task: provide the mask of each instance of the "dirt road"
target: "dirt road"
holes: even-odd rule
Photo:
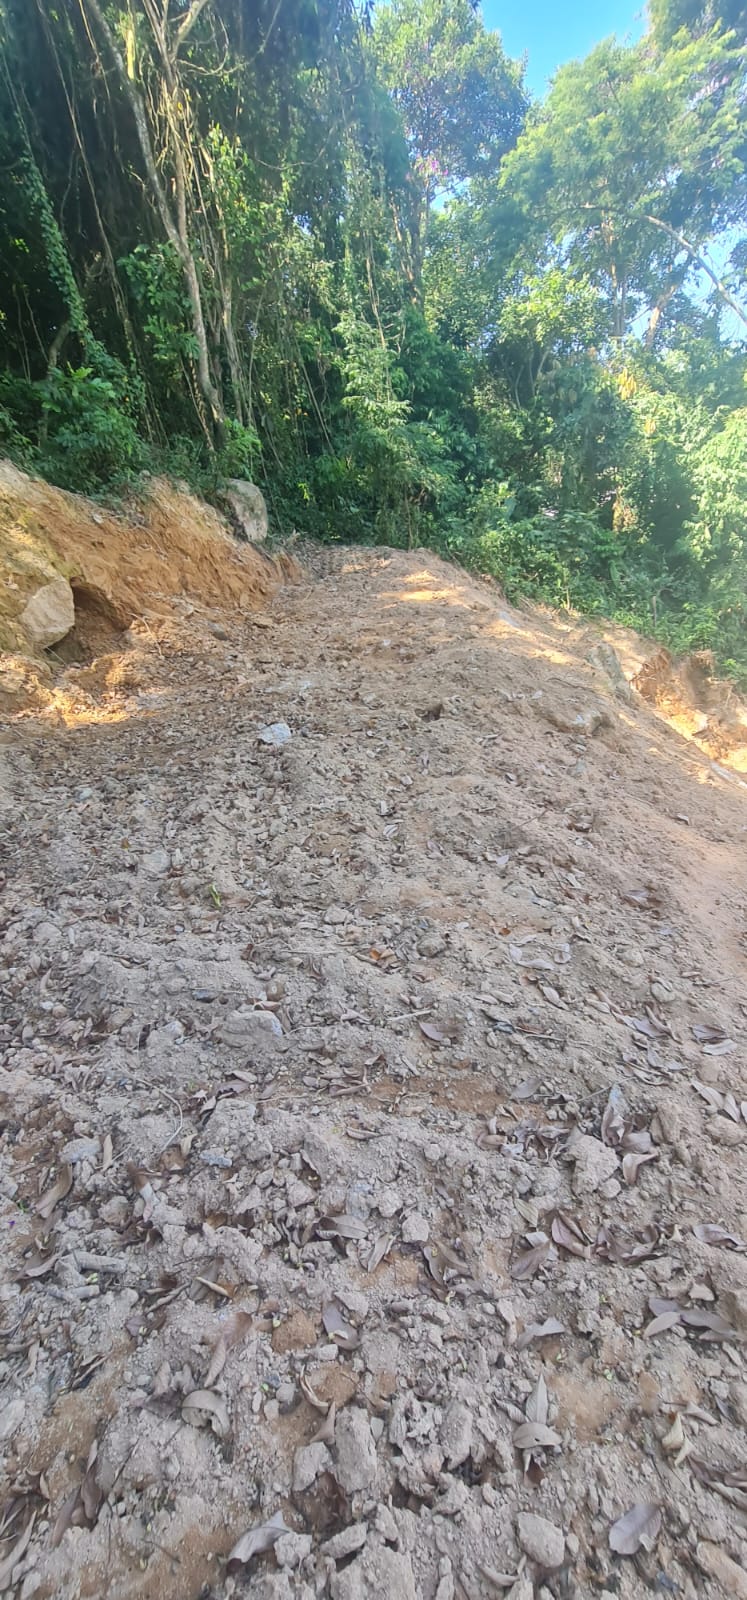
[[[342,552],[250,620],[183,604],[140,628],[137,652],[68,672],[53,711],[11,721],[0,745],[3,842],[2,1194],[4,1333],[0,1414],[6,1512],[0,1584],[25,1599],[192,1600],[250,1594],[260,1600],[458,1600],[747,1595],[746,1181],[747,1043],[746,787],[587,661],[594,632],[512,611],[493,593],[424,554]]]

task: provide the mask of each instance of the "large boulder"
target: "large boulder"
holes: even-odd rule
[[[262,543],[267,539],[268,525],[268,515],[265,499],[258,487],[249,481],[237,479],[230,479],[227,484],[223,494],[223,498],[231,514],[239,536],[252,544]]]
[[[33,650],[45,650],[62,640],[71,630],[75,623],[74,595],[71,586],[65,577],[59,576],[36,590],[26,604],[20,615],[19,621],[27,636]]]

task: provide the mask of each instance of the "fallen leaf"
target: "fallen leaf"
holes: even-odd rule
[[[106,1172],[113,1162],[113,1143],[111,1135],[107,1133],[104,1138],[102,1153],[102,1172]]]
[[[335,1302],[331,1301],[323,1308],[322,1319],[325,1330],[336,1345],[343,1350],[353,1350],[360,1344],[360,1338],[354,1327],[346,1321]]]
[[[336,1402],[332,1401],[329,1406],[326,1416],[317,1431],[312,1437],[310,1443],[317,1443],[332,1444],[334,1441],[335,1423],[337,1408]]]
[[[562,1443],[561,1436],[552,1429],[543,1424],[527,1420],[516,1428],[513,1435],[513,1443],[518,1450],[531,1452],[547,1448],[558,1448]]]
[[[193,1391],[186,1396],[182,1404],[182,1416],[184,1421],[196,1426],[203,1426],[207,1419],[212,1430],[218,1437],[223,1437],[229,1430],[229,1419],[225,1398],[213,1390],[201,1389]]]
[[[733,1122],[739,1123],[741,1116],[740,1109],[733,1095],[727,1092],[724,1097],[723,1111]]]
[[[551,1234],[554,1242],[575,1255],[586,1259],[590,1254],[590,1244],[583,1231],[573,1218],[569,1217],[566,1213],[558,1211],[553,1218],[551,1226]]]
[[[564,1334],[566,1330],[565,1325],[555,1318],[551,1317],[542,1323],[530,1323],[517,1338],[515,1346],[517,1351],[522,1351],[534,1340]]]
[[[715,1024],[694,1024],[691,1030],[694,1039],[701,1044],[717,1044],[725,1041],[727,1037],[724,1029]]]
[[[9,1584],[14,1569],[21,1559],[29,1545],[38,1513],[34,1510],[26,1527],[14,1545],[0,1562],[0,1592],[4,1591]]]
[[[228,1567],[234,1562],[246,1565],[255,1556],[271,1550],[282,1534],[290,1531],[284,1521],[282,1512],[277,1512],[267,1521],[247,1531],[234,1545],[227,1558]]]
[[[532,1278],[539,1269],[547,1260],[550,1250],[550,1240],[546,1238],[543,1243],[538,1244],[516,1257],[511,1266],[511,1277],[518,1281],[525,1281]]]
[[[316,1230],[322,1238],[335,1236],[348,1240],[360,1240],[367,1236],[367,1226],[360,1218],[344,1213],[334,1216],[324,1216],[319,1219],[316,1225]]]
[[[692,1231],[695,1237],[701,1242],[716,1246],[722,1245],[727,1248],[740,1252],[747,1250],[747,1244],[739,1237],[719,1225],[708,1223],[694,1225]]]
[[[691,1081],[691,1085],[706,1103],[712,1111],[719,1111],[723,1109],[723,1096],[721,1092],[703,1083],[696,1079]]]
[[[251,1313],[236,1309],[227,1320],[217,1341],[205,1380],[205,1388],[210,1389],[222,1372],[229,1350],[246,1337],[252,1326],[253,1318]]]
[[[663,1450],[668,1454],[675,1454],[682,1450],[686,1442],[685,1432],[680,1413],[676,1413],[673,1424],[669,1430],[663,1437],[661,1441]]]
[[[715,1340],[735,1337],[735,1331],[725,1319],[717,1313],[698,1309],[688,1308],[681,1312],[681,1321],[687,1326],[702,1332],[704,1340]]]
[[[370,1251],[364,1263],[366,1272],[371,1273],[389,1253],[394,1242],[394,1235],[382,1233],[374,1241]]]
[[[680,1310],[664,1312],[654,1317],[652,1321],[643,1329],[643,1337],[649,1339],[670,1330],[679,1324],[681,1315]]]
[[[621,1090],[617,1085],[612,1085],[601,1121],[601,1132],[602,1140],[605,1144],[614,1148],[620,1144],[625,1131],[625,1104]]]
[[[73,1181],[73,1170],[71,1164],[65,1163],[62,1168],[59,1176],[54,1184],[40,1199],[36,1205],[36,1210],[39,1216],[46,1220],[51,1216],[56,1206],[70,1191]]]
[[[547,1419],[549,1404],[547,1389],[544,1377],[541,1372],[534,1389],[526,1400],[525,1413],[527,1420],[544,1425]]]
[[[418,1025],[420,1031],[427,1040],[439,1045],[447,1044],[450,1042],[446,1034],[433,1024],[419,1020]]]
[[[703,1046],[703,1053],[712,1057],[719,1057],[731,1054],[737,1048],[735,1040],[726,1039],[714,1044],[707,1044]]]
[[[609,1543],[612,1550],[619,1554],[629,1556],[635,1555],[641,1548],[651,1552],[661,1531],[662,1518],[661,1510],[658,1505],[649,1503],[640,1503],[635,1505],[609,1528]]]
[[[646,1154],[639,1154],[631,1152],[624,1154],[622,1161],[622,1169],[625,1182],[630,1186],[634,1186],[637,1180],[638,1171],[641,1166],[658,1158],[658,1151],[653,1151]]]

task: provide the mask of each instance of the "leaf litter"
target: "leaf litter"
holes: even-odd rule
[[[33,779],[11,751],[22,819],[17,884],[3,918],[18,965],[1,1023],[9,1099],[0,1133],[11,1289],[2,1344],[7,1507],[1,1570],[63,1596],[81,1558],[125,1591],[136,1565],[163,1600],[193,1600],[203,1583],[282,1584],[300,1559],[290,1586],[366,1588],[385,1549],[392,1593],[434,1592],[447,1517],[453,1584],[529,1590],[517,1519],[534,1512],[566,1540],[562,1581],[632,1599],[642,1581],[690,1585],[689,1551],[677,1533],[680,1508],[695,1539],[713,1538],[713,1507],[735,1519],[746,1511],[740,1428],[742,1218],[738,1136],[746,1122],[728,888],[704,946],[692,885],[652,810],[644,860],[637,776],[651,777],[649,712],[638,707],[595,748],[535,728],[534,689],[550,687],[544,655],[508,657],[494,638],[453,633],[463,613],[451,605],[442,641],[437,606],[398,602],[425,558],[356,551],[361,568],[314,590],[315,622],[298,623],[309,598],[292,592],[247,696],[244,659],[226,656],[217,682],[172,658],[190,707],[112,723],[111,745],[80,730],[33,745]],[[723,784],[693,785],[676,746],[666,772],[697,850],[738,831]],[[341,627],[338,586],[410,656],[407,671],[371,673]],[[157,882],[145,877],[121,842],[121,815],[136,832],[132,792],[173,863]],[[23,1461],[56,1460],[51,1501],[15,1488]],[[233,1550],[194,1577],[186,1567],[198,1495],[205,1548]],[[58,1452],[54,1407],[61,1393],[84,1450],[80,1461]],[[586,1136],[597,1171],[581,1194],[567,1148],[573,1129]],[[282,716],[299,733],[269,760],[255,733]],[[33,936],[43,913],[69,932],[62,963]],[[434,676],[461,714],[425,722]],[[653,1448],[661,1469],[655,1505],[637,1505]],[[643,1380],[658,1387],[659,1421],[640,1406]],[[322,1548],[340,1532],[359,1542],[340,1558]],[[621,745],[611,828],[609,749]],[[615,1422],[587,1427],[601,1396]],[[313,695],[295,696],[296,672],[315,677]],[[680,1392],[674,1374],[686,1354],[691,1390]],[[667,862],[667,881],[653,883],[654,850]],[[108,1386],[118,1395],[114,1414],[98,1403]],[[85,1455],[93,1403],[97,1453]],[[494,597],[465,578],[476,606]],[[95,790],[83,810],[74,799],[82,782]]]

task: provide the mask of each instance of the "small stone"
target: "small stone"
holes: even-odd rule
[[[382,1217],[389,1219],[393,1218],[402,1208],[402,1197],[396,1189],[389,1187],[381,1191],[376,1203],[376,1207]]]
[[[73,1163],[85,1160],[94,1161],[101,1151],[101,1143],[98,1137],[82,1138],[72,1140],[62,1147],[59,1153],[59,1158],[62,1162]]]
[[[347,919],[347,913],[344,908],[336,905],[330,905],[325,913],[324,918],[325,924],[333,926],[339,926],[344,924]]]
[[[427,1221],[421,1213],[416,1211],[410,1213],[404,1220],[402,1228],[402,1238],[405,1243],[426,1243],[429,1237],[429,1226]]]
[[[339,1560],[362,1548],[366,1541],[368,1534],[368,1524],[364,1522],[353,1523],[325,1542],[322,1546],[322,1553],[329,1556],[335,1560]]]
[[[26,1409],[24,1401],[20,1398],[16,1398],[8,1403],[0,1412],[0,1442],[4,1442],[12,1438],[21,1425],[25,1417]]]
[[[42,945],[47,945],[59,943],[62,938],[62,931],[52,923],[48,921],[41,921],[36,927],[33,932],[33,940],[35,944]]]
[[[266,726],[261,729],[258,736],[259,742],[270,747],[281,748],[291,740],[293,734],[287,722],[281,721]]]
[[[349,1566],[332,1578],[330,1589],[332,1600],[418,1600],[418,1594],[409,1557],[379,1544],[369,1541],[362,1554]]]
[[[718,1545],[706,1541],[702,1541],[697,1544],[695,1553],[696,1559],[702,1570],[716,1581],[725,1595],[736,1597],[736,1600],[747,1600],[747,1571],[731,1559]]]
[[[332,1468],[332,1459],[326,1446],[322,1442],[302,1447],[295,1453],[293,1468],[293,1488],[295,1492],[302,1492],[311,1487],[320,1474]]]
[[[171,864],[169,853],[163,849],[157,848],[143,855],[141,864],[145,872],[152,876],[162,876],[168,872]]]
[[[298,1392],[296,1386],[293,1382],[287,1381],[279,1385],[276,1392],[276,1397],[279,1407],[281,1413],[285,1413],[291,1410],[295,1404]]]
[[[744,1142],[742,1127],[724,1116],[716,1115],[709,1121],[709,1132],[716,1143],[729,1148],[741,1147]]]
[[[730,1386],[729,1395],[733,1409],[741,1425],[747,1428],[747,1383],[743,1381],[734,1381]]]
[[[435,931],[424,933],[417,945],[418,954],[427,958],[434,958],[446,951],[446,943],[442,936]]]
[[[261,1042],[269,1044],[275,1039],[283,1036],[282,1025],[273,1012],[240,1008],[233,1011],[220,1025],[216,1036],[223,1042],[234,1047],[251,1049]]]
[[[590,1135],[579,1134],[569,1141],[568,1152],[574,1160],[573,1189],[576,1196],[581,1197],[594,1193],[618,1171],[618,1158],[615,1151]]]
[[[445,1455],[448,1470],[453,1471],[467,1460],[471,1451],[473,1427],[472,1415],[468,1407],[462,1401],[454,1400],[447,1406],[439,1434],[440,1443]]]
[[[274,1545],[274,1554],[279,1566],[283,1568],[296,1568],[310,1553],[313,1546],[312,1535],[290,1532],[281,1536]]]
[[[346,1408],[337,1419],[335,1429],[335,1443],[337,1455],[336,1477],[342,1489],[349,1494],[368,1488],[376,1475],[377,1465],[377,1456],[367,1413],[358,1408]]]
[[[561,1530],[547,1519],[532,1513],[520,1513],[517,1519],[517,1531],[519,1544],[526,1555],[540,1567],[550,1570],[558,1568],[562,1565],[565,1553],[565,1539]]]
[[[398,1542],[399,1533],[396,1521],[390,1508],[384,1504],[380,1504],[376,1511],[374,1525],[377,1531],[386,1542],[394,1544]]]

